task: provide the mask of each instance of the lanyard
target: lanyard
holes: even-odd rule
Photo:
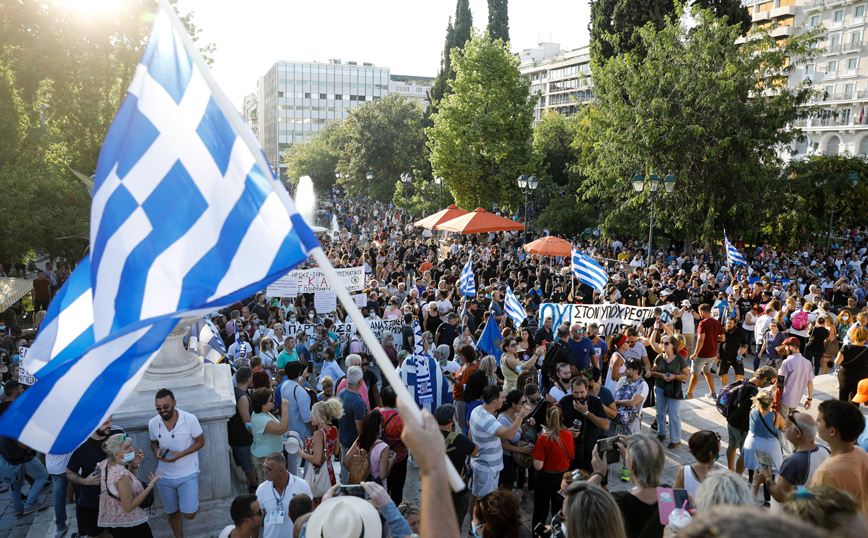
[[[278,497],[276,493],[276,490],[272,484],[272,493],[274,497],[277,504],[277,510],[283,510],[282,500],[286,493],[289,484],[287,483],[282,494]]]

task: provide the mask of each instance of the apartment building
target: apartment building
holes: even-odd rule
[[[562,51],[558,43],[540,43],[538,48],[522,50],[519,54],[520,63],[519,72],[531,82],[531,95],[539,95],[534,110],[534,122],[540,121],[545,113],[552,112],[568,115],[575,113],[578,107],[593,100],[592,84],[590,76],[590,54],[588,46],[568,51]]]

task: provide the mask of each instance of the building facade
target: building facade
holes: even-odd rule
[[[423,77],[399,75],[391,75],[389,85],[389,93],[394,93],[411,100],[418,102],[421,106],[423,111],[429,106],[428,96],[434,81],[434,77]]]
[[[547,112],[554,112],[567,115],[575,113],[578,107],[593,100],[592,84],[590,76],[590,55],[588,45],[569,51],[562,51],[558,43],[540,43],[539,48],[523,50],[519,55],[520,63],[519,72],[531,82],[531,95],[539,95],[534,110],[534,120],[538,123]]]
[[[805,137],[793,146],[791,158],[798,158],[811,154],[835,155],[846,151],[852,154],[868,154],[868,115],[865,110],[868,103],[868,50],[865,1],[835,0],[745,0],[744,4],[750,11],[754,28],[770,28],[773,38],[784,39],[793,35],[802,24],[812,28],[823,25],[827,32],[825,40],[817,45],[821,52],[812,63],[797,66],[789,76],[788,85],[792,88],[806,80],[821,93],[808,105],[817,109],[818,115],[794,125],[804,131]]]

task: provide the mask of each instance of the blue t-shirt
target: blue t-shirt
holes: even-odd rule
[[[857,445],[868,451],[868,416],[866,416],[866,425],[865,429],[858,439],[857,441]]]
[[[591,340],[583,336],[580,341],[574,341],[571,337],[568,341],[575,353],[576,359],[576,367],[580,372],[591,366],[591,361],[590,357],[596,353],[595,347]]]
[[[597,396],[605,408],[612,404],[615,400],[611,390],[606,387],[601,385]]]
[[[357,438],[358,434],[355,422],[357,420],[362,421],[367,413],[367,409],[361,397],[357,394],[348,390],[343,390],[337,395],[343,405],[344,415],[338,420],[339,440],[342,446],[350,448]]]
[[[595,349],[598,365],[602,366],[602,362],[604,358],[608,356],[609,352],[609,348],[607,343],[601,338],[596,344],[592,343]]]

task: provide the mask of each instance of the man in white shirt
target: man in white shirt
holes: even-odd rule
[[[157,471],[162,473],[162,477],[157,486],[175,538],[183,538],[183,521],[181,515],[187,519],[194,519],[199,508],[198,484],[199,464],[197,452],[206,445],[203,432],[196,416],[176,408],[176,402],[172,392],[164,388],[156,393],[155,404],[158,415],[150,420],[148,425],[151,448],[158,461]]]
[[[234,523],[224,528],[217,538],[259,538],[259,530],[264,520],[264,513],[256,496],[251,494],[246,494],[238,496],[234,499],[230,507],[230,516]]]
[[[313,498],[310,487],[305,480],[288,473],[286,466],[286,461],[281,453],[274,453],[267,457],[263,465],[266,481],[259,485],[256,491],[256,496],[264,513],[262,521],[263,531],[262,538],[284,538],[288,536],[292,536],[294,523],[289,516],[289,505],[292,498],[301,493]]]

